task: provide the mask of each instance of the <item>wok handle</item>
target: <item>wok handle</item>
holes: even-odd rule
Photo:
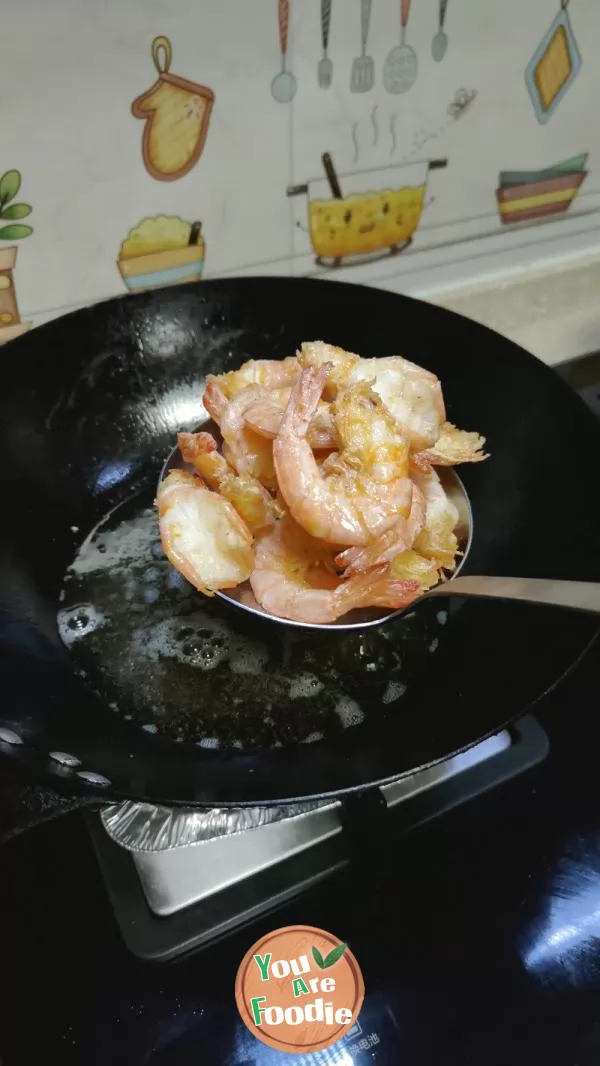
[[[96,796],[78,794],[70,795],[57,791],[45,782],[41,782],[27,767],[23,766],[9,755],[0,755],[0,845],[28,830],[47,823],[50,821],[82,809],[93,810],[99,809],[106,804],[106,800]]]
[[[580,581],[464,575],[451,580],[430,590],[426,595],[459,595],[470,597],[500,599],[567,608],[592,613],[600,613],[600,583]]]

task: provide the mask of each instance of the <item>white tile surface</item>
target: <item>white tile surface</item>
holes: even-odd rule
[[[350,67],[360,51],[360,0],[334,0],[329,53],[335,69],[331,89],[318,88],[316,67],[321,54],[319,0],[290,0],[289,62],[299,88],[291,106],[274,102],[270,83],[280,64],[276,0],[54,0],[4,0],[0,41],[0,101],[4,101],[2,125],[3,168],[19,168],[23,181],[18,199],[32,204],[33,235],[20,242],[15,278],[22,318],[37,323],[69,308],[125,292],[115,263],[121,241],[143,216],[174,213],[188,221],[201,220],[207,247],[205,276],[248,274],[314,274],[384,287],[452,304],[509,332],[550,362],[596,343],[599,332],[594,297],[597,267],[573,268],[579,258],[600,256],[600,147],[596,133],[600,77],[593,44],[600,39],[599,0],[573,0],[568,9],[583,58],[582,71],[547,125],[537,123],[525,85],[524,70],[558,10],[558,0],[503,0],[502,4],[449,0],[446,26],[450,45],[442,64],[431,58],[431,40],[437,29],[437,3],[412,2],[407,39],[418,55],[418,77],[410,92],[394,98],[381,84],[384,58],[399,38],[399,0],[373,0],[368,49],[375,62],[375,84],[368,94],[350,92]],[[447,168],[429,173],[425,209],[412,246],[402,254],[327,272],[317,267],[306,232],[307,196],[287,197],[286,188],[322,176],[322,152],[331,152],[345,191],[405,183],[411,175],[399,167],[414,160],[448,159]],[[187,176],[172,182],[155,181],[144,168],[140,149],[143,123],[131,116],[131,101],[155,82],[150,42],[160,33],[169,36],[173,49],[171,72],[212,87],[216,100],[203,156]],[[500,225],[494,194],[500,170],[542,168],[580,152],[589,152],[588,177],[569,211],[555,221],[525,228]],[[460,87],[478,91],[470,107],[458,120],[447,109]],[[570,284],[530,279],[531,270],[553,274],[568,267]]]

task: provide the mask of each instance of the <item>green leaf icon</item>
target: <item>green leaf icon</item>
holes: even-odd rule
[[[324,969],[326,965],[320,952],[318,948],[313,945],[312,948],[312,955],[319,968]]]
[[[334,965],[342,956],[348,945],[345,943],[341,943],[331,950],[324,959],[322,968],[328,968]]]
[[[24,238],[32,234],[33,230],[30,226],[17,224],[0,227],[0,239],[7,240],[15,240]]]
[[[21,176],[18,170],[11,170],[4,173],[0,180],[0,202],[3,204],[8,202],[16,196],[19,190],[21,183]]]
[[[23,203],[17,203],[3,208],[0,212],[0,217],[4,219],[11,219],[11,220],[24,218],[31,214],[32,208],[30,205]]]

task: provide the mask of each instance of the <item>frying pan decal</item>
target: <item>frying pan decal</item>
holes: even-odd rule
[[[372,261],[384,256],[395,255],[409,246],[418,227],[424,205],[429,171],[447,167],[447,160],[407,163],[337,174],[329,152],[322,156],[324,176],[287,189],[287,196],[307,195],[308,234],[317,266],[337,267]]]

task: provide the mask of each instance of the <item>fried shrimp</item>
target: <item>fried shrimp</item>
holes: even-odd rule
[[[388,530],[364,548],[350,548],[336,556],[336,564],[344,570],[344,575],[349,576],[355,573],[367,571],[375,567],[390,563],[394,558],[412,547],[424,524],[426,511],[426,503],[424,495],[420,488],[413,483],[411,510],[407,519],[400,519]]]
[[[291,387],[299,373],[299,367],[295,357],[288,357],[282,360],[271,360],[263,359],[246,361],[239,369],[219,375],[208,375],[207,383],[216,383],[227,399],[232,400],[242,390],[251,385],[258,385],[273,389]]]
[[[231,503],[215,492],[210,491],[198,477],[186,471],[174,470],[169,473],[159,486],[156,501],[162,545],[169,562],[199,591],[211,597],[216,589],[233,588],[248,579],[253,566],[252,537],[246,525]]]
[[[269,397],[253,402],[246,410],[244,416],[246,423],[260,435],[273,439],[278,435],[289,397],[291,389],[271,390]],[[320,402],[310,424],[307,436],[308,442],[313,449],[320,450],[331,449],[337,447],[337,436],[330,403]]]
[[[211,434],[204,432],[197,433],[179,433],[177,437],[178,445],[184,461],[192,465],[211,488],[216,490],[233,505],[245,522],[252,534],[270,524],[281,514],[275,502],[269,493],[257,479],[247,474],[237,475],[225,458],[219,453],[216,440]]]
[[[318,465],[307,438],[308,427],[317,408],[329,369],[328,364],[316,369],[308,369],[302,372],[294,386],[273,449],[277,481],[282,495],[294,518],[310,535],[340,546],[365,545],[394,524],[399,517],[408,517],[412,495],[412,484],[408,476],[398,476],[400,452],[407,470],[407,451],[397,447],[393,457],[386,451],[379,455],[377,438],[373,447],[368,444],[364,430],[359,432],[360,417],[353,418],[351,400],[343,401],[336,423],[340,435],[352,444],[347,453],[343,449],[339,463]],[[355,402],[366,422],[364,396],[361,392]],[[368,408],[375,423],[378,413],[377,404],[369,401]],[[396,477],[390,477],[391,468],[395,463]]]
[[[425,519],[423,528],[416,538],[413,546],[416,552],[428,559],[433,561],[438,569],[453,570],[456,564],[456,557],[458,550],[458,543],[455,530],[459,520],[458,510],[446,493],[435,470],[431,469],[425,474],[413,471],[413,482],[423,493],[426,505]]]
[[[276,489],[277,485],[273,461],[273,450],[271,441],[257,433],[247,425],[244,419],[245,411],[250,404],[268,397],[268,391],[261,386],[252,385],[240,390],[233,400],[229,401],[218,384],[214,381],[207,384],[204,399],[205,405],[220,427],[224,443],[224,455],[237,473],[251,476],[259,480],[262,485],[270,489]]]
[[[481,462],[490,457],[483,451],[485,444],[485,438],[477,433],[461,430],[446,421],[442,426],[439,438],[430,449],[413,455],[413,461],[425,471],[431,466],[451,466],[469,462]]]
[[[389,576],[384,568],[344,579],[335,576],[315,556],[319,549],[296,523],[288,517],[260,535],[257,541],[255,565],[250,577],[250,582],[255,598],[263,609],[276,616],[309,623],[328,624],[355,608],[376,607],[398,608],[408,605],[418,594],[420,587],[416,582],[395,579]]]
[[[447,420],[441,384],[437,375],[402,357],[368,358],[318,340],[302,344],[294,358],[249,360],[236,370],[207,377],[203,399],[205,408],[221,432],[178,433],[178,446],[188,469],[171,471],[158,489],[157,503],[162,544],[171,563],[199,590],[207,595],[236,586],[238,603],[296,622],[328,624],[358,607],[401,609],[452,573],[459,557],[459,513],[435,469],[488,459],[483,435],[461,430]]]
[[[363,473],[367,472],[381,482],[388,482],[407,477],[409,470],[409,447],[406,439],[402,436],[394,419],[376,393],[364,382],[341,392],[331,406],[340,449],[340,458],[348,467]]]
[[[416,452],[435,445],[446,417],[441,384],[436,375],[399,356],[365,359],[322,342],[313,342],[302,345],[297,361],[304,367],[317,367],[331,362],[332,370],[327,383],[327,395],[336,396],[338,392],[348,389],[360,382],[369,382],[372,388],[381,398]]]

